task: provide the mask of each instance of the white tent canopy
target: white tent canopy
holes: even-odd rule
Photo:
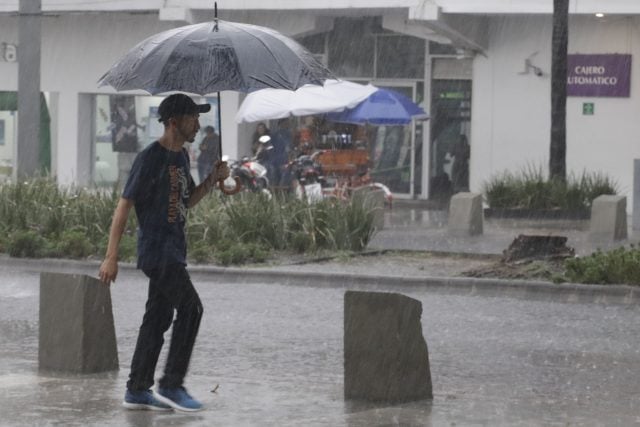
[[[301,116],[342,111],[347,108],[353,108],[379,88],[369,84],[365,85],[343,80],[327,80],[323,86],[315,85],[306,85],[294,91],[282,89],[262,89],[249,94],[242,103],[235,118],[237,123],[252,122],[296,116]]]

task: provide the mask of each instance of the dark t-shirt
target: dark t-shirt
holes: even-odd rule
[[[139,153],[133,163],[122,197],[133,201],[139,224],[138,233],[138,258],[137,267],[144,270],[157,268],[163,265],[178,263],[186,265],[186,240],[184,231],[189,197],[195,186],[190,173],[190,166],[188,154],[184,149],[178,152],[168,150],[156,141]]]

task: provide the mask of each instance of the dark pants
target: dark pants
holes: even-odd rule
[[[187,371],[203,311],[202,304],[186,270],[185,266],[173,264],[161,269],[147,270],[143,271],[150,279],[146,308],[132,361],[130,376],[126,387],[131,390],[147,390],[153,385],[155,369],[164,340],[163,335],[170,327],[176,310],[177,314],[173,329],[164,375],[159,382],[160,388],[172,388],[181,386]]]

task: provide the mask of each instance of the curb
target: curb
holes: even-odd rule
[[[475,296],[504,297],[553,302],[619,304],[627,305],[640,303],[640,287],[624,285],[555,284],[551,282],[463,277],[429,277],[311,272],[287,269],[286,267],[264,268],[201,266],[190,266],[189,271],[192,276],[218,276],[231,283],[277,283],[289,286],[297,286],[343,288],[351,290],[388,290],[392,288],[405,291],[428,288],[438,293]],[[28,259],[0,256],[0,265],[16,267],[39,271],[79,270],[95,277],[102,262],[92,260],[84,261],[61,259]],[[135,263],[119,263],[119,270],[136,271]]]

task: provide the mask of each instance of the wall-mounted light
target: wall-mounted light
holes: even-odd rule
[[[0,61],[13,62],[17,62],[17,47],[15,44],[7,43],[0,43]]]
[[[596,13],[595,16],[599,18],[600,18],[604,17],[604,13]]]
[[[538,54],[538,52],[536,51],[526,58],[524,62],[524,67],[523,71],[522,71],[517,74],[524,75],[528,74],[532,71],[535,76],[541,77],[545,74],[541,68],[533,64],[532,59],[532,58]]]

